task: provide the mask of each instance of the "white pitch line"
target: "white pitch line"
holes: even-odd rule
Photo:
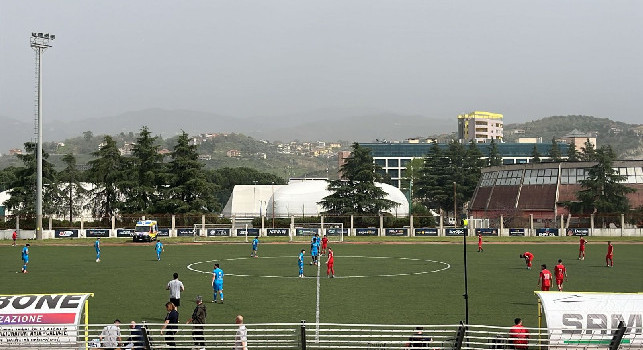
[[[316,328],[315,335],[316,341],[318,344],[319,340],[319,333],[320,311],[320,263],[318,260],[317,269],[317,276],[316,287],[317,291],[316,302]]]

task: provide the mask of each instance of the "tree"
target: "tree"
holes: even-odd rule
[[[549,151],[548,155],[552,160],[554,162],[560,162],[562,161],[562,157],[560,149],[554,137],[552,137],[552,145]]]
[[[595,148],[588,138],[581,149],[582,154],[581,152],[580,159],[583,161],[597,161],[597,157]]]
[[[424,163],[423,159],[415,158],[406,164],[405,175],[401,182],[400,190],[408,195],[410,210],[412,213],[415,209],[415,205],[413,202],[415,195],[414,185],[417,184],[421,176],[421,171]]]
[[[24,144],[26,153],[17,155],[17,156],[23,163],[23,167],[16,167],[13,178],[14,180],[9,184],[10,190],[9,189],[10,198],[5,202],[5,206],[16,215],[25,215],[29,216],[36,215],[36,203],[37,169],[36,148],[37,144],[32,142],[28,142]],[[51,214],[55,213],[54,204],[57,200],[58,194],[58,188],[56,182],[56,173],[52,164],[46,160],[49,158],[49,154],[43,151],[42,158],[42,167],[43,199],[42,208],[43,214]]]
[[[163,163],[163,156],[158,152],[160,148],[157,142],[158,137],[151,137],[151,133],[145,125],[141,130],[132,151],[132,167],[131,176],[128,176],[127,189],[127,200],[123,206],[124,212],[137,213],[150,213],[160,199],[159,196],[161,185],[165,183],[165,169]]]
[[[583,211],[591,213],[623,213],[629,211],[629,203],[626,194],[635,191],[621,183],[626,177],[617,173],[613,168],[613,161],[617,158],[610,146],[603,146],[593,153],[597,162],[598,163],[590,168],[586,178],[580,181],[582,189],[578,194],[578,198],[581,202]]]
[[[569,146],[567,150],[567,161],[570,162],[576,162],[580,160],[580,157],[575,145],[576,144],[572,142]]]
[[[172,160],[169,162],[168,186],[164,191],[164,200],[159,202],[154,209],[155,212],[178,213],[187,213],[191,212],[198,213],[212,212],[221,209],[214,195],[215,191],[215,185],[208,181],[206,173],[204,171],[204,165],[198,160],[197,145],[189,145],[189,137],[187,133],[183,132],[177,139],[171,156]]]
[[[108,218],[114,215],[120,206],[119,204],[121,200],[125,200],[122,189],[125,182],[125,176],[130,167],[121,156],[114,140],[109,136],[105,136],[99,150],[92,153],[95,159],[88,162],[90,168],[88,172],[88,178],[95,186],[91,192],[91,197],[90,206],[95,217]]]
[[[328,190],[332,193],[325,197],[319,202],[329,214],[377,214],[400,204],[386,198],[387,193],[374,183],[382,178],[377,172],[377,167],[374,163],[370,150],[361,146],[357,143],[353,143],[351,155],[340,169],[343,178],[336,180],[328,181]]]
[[[536,146],[535,144],[532,149],[531,158],[532,156],[532,163],[540,163],[541,161],[541,155]]]
[[[491,139],[490,147],[489,148],[488,161],[488,165],[491,166],[498,166],[502,165],[502,157],[499,153],[499,151],[496,143],[494,139]]]
[[[449,160],[443,152],[437,142],[433,142],[427,154],[424,159],[424,165],[420,172],[420,178],[417,182],[416,187],[416,194],[421,200],[423,204],[429,208],[435,208],[433,209],[443,208],[443,204],[448,196],[450,196],[450,192],[445,192],[445,185],[448,181],[448,170]]]
[[[72,222],[74,216],[78,215],[82,209],[82,205],[77,205],[84,202],[83,198],[87,192],[83,187],[81,183],[83,173],[77,169],[76,158],[71,154],[65,154],[62,159],[66,166],[59,174],[59,181],[61,185],[61,191],[65,193],[60,196],[60,206],[58,206],[58,213],[64,215],[68,213],[69,215],[69,221]]]

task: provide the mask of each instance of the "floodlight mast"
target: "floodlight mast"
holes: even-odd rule
[[[47,33],[31,33],[30,45],[36,53],[37,85],[37,158],[37,173],[36,196],[36,239],[40,240],[43,238],[42,223],[43,189],[43,180],[42,176],[43,170],[43,156],[42,145],[43,141],[42,112],[42,55],[47,48],[52,47],[51,42],[55,39],[55,35]]]

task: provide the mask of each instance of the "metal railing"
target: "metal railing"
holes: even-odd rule
[[[621,323],[616,330],[584,329],[565,329],[527,328],[528,336],[523,338],[510,331],[510,327],[475,325],[396,325],[309,323],[296,323],[247,324],[247,349],[301,349],[305,350],[356,349],[382,350],[405,349],[459,350],[464,349],[552,349],[556,350],[629,349],[643,349],[643,335],[640,325],[630,329]],[[238,349],[238,325],[228,324],[185,325],[177,324],[175,329],[163,329],[163,324],[144,324],[135,329],[126,324],[119,325],[120,339],[115,339],[103,334],[103,330],[114,325],[91,325],[85,326],[51,325],[30,326],[26,325],[0,325],[0,349],[100,349],[104,348],[141,349]]]

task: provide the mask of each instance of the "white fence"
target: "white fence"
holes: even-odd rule
[[[528,328],[529,334],[524,343],[515,343],[509,327],[502,327],[471,325],[375,325],[310,323],[247,324],[247,349],[312,349],[316,350],[349,349],[391,350],[396,349],[472,349],[575,349],[643,349],[643,336],[640,325],[633,328],[622,327],[617,330],[586,329],[580,330],[560,330]],[[176,330],[165,329],[162,334],[162,324],[138,324],[143,328],[133,332],[129,324],[120,324],[121,337],[118,343],[118,348],[145,349],[234,349],[239,326],[230,324],[210,324],[199,326],[179,324]],[[110,346],[101,341],[101,332],[107,325],[78,326],[78,330],[55,336],[45,333],[47,326],[55,329],[55,325],[42,326],[2,325],[0,329],[0,349],[97,349]],[[619,331],[625,334],[619,338]]]

